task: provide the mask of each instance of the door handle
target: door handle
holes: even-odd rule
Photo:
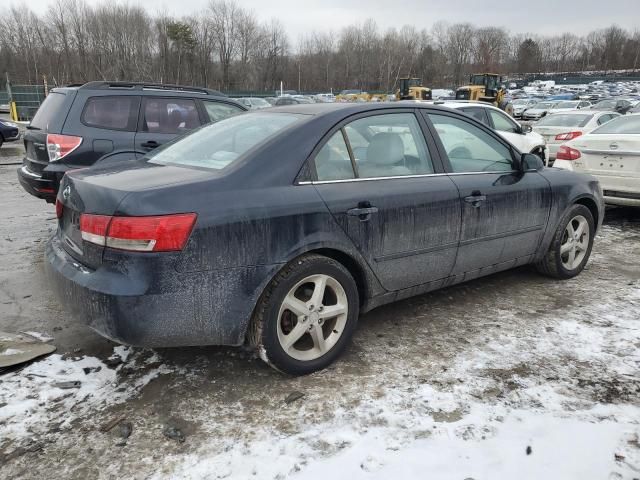
[[[486,196],[481,194],[481,192],[477,191],[473,191],[471,195],[464,198],[464,201],[471,204],[473,207],[478,208],[482,202],[486,201]]]
[[[158,142],[153,140],[148,140],[150,141],[144,142],[141,145],[141,147],[146,148],[153,149],[159,146],[159,144]]]
[[[379,211],[377,207],[373,206],[368,202],[361,202],[358,207],[347,210],[346,214],[350,216],[356,216],[362,221],[368,221],[373,213],[377,213]]]

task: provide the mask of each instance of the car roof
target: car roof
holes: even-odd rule
[[[405,102],[408,103],[421,103],[433,105],[438,106],[443,106],[449,108],[455,109],[467,107],[471,106],[503,111],[497,107],[496,107],[485,102],[478,101],[440,100],[433,100],[429,101],[419,100],[410,100]],[[404,101],[400,103],[405,103]]]
[[[163,84],[139,82],[124,82],[116,81],[112,82],[104,81],[94,81],[81,84],[73,84],[63,87],[59,87],[53,90],[63,90],[67,89],[71,90],[84,91],[132,92],[140,93],[145,92],[152,92],[156,94],[159,92],[166,94],[209,96],[228,98],[226,95],[216,90],[199,87],[169,84]]]
[[[433,102],[415,101],[402,101],[398,102],[373,102],[351,103],[318,103],[276,106],[269,109],[269,112],[291,113],[318,116],[339,112],[346,116],[347,115],[379,110],[388,110],[402,108],[426,108],[445,111],[451,110],[444,105],[434,105]]]
[[[583,114],[581,115],[587,114],[591,115],[602,114],[607,114],[612,112],[601,111],[588,109],[575,109],[573,110],[569,110],[553,113],[548,114],[551,115],[564,115],[568,114],[572,115],[577,114]]]

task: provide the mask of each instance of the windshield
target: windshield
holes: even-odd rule
[[[252,148],[266,141],[303,117],[303,115],[271,113],[248,113],[228,118],[201,128],[162,149],[155,151],[148,156],[151,163],[180,165],[201,167],[219,170],[226,167]]]
[[[576,101],[562,101],[557,104],[553,107],[554,109],[565,108],[576,108],[580,102]]]
[[[517,99],[513,101],[513,105],[527,105],[531,103],[531,100],[525,99]]]
[[[634,115],[632,116],[625,116],[614,119],[593,131],[592,134],[640,134],[640,115]]]
[[[595,108],[614,108],[616,105],[616,101],[614,100],[605,100],[607,101],[602,101],[598,103],[593,107]]]
[[[265,100],[261,98],[252,98],[251,101],[254,105],[264,107],[269,107],[271,106],[270,103]]]
[[[539,102],[533,106],[533,109],[549,109],[553,107],[554,105],[554,103],[550,102]]]
[[[581,115],[569,114],[554,114],[545,117],[538,122],[536,126],[548,126],[571,127],[584,127],[594,115],[587,114]]]

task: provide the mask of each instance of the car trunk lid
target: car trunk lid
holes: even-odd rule
[[[581,151],[581,158],[576,163],[576,168],[595,175],[616,176],[622,176],[640,178],[640,135],[600,134],[594,134],[576,140],[571,146]]]
[[[100,168],[92,168],[70,171],[62,179],[57,200],[60,204],[61,212],[58,234],[67,253],[81,263],[94,269],[102,264],[105,247],[83,240],[80,225],[81,214],[88,214],[104,216],[138,216],[167,214],[180,212],[153,211],[149,205],[136,201],[132,202],[138,207],[136,211],[121,211],[120,206],[128,195],[145,195],[148,191],[158,190],[157,194],[163,195],[162,188],[173,185],[203,180],[212,178],[215,174],[197,169],[165,165],[153,164],[143,160]]]

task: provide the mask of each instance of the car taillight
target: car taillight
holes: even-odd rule
[[[55,134],[47,134],[46,143],[47,141],[47,150],[50,163],[51,162],[60,160],[79,147],[84,138],[75,136]]]
[[[104,246],[106,243],[107,230],[112,217],[103,215],[81,214],[80,219],[80,226],[81,236],[83,240],[99,245]]]
[[[556,154],[556,160],[578,160],[581,156],[581,152],[575,149],[568,146],[563,145],[559,147],[559,148]]]
[[[579,131],[576,131],[572,132],[563,133],[556,135],[555,140],[559,140],[566,141],[571,140],[578,137],[582,135],[583,133]]]
[[[80,229],[83,240],[99,245],[122,250],[149,252],[157,252],[178,251],[183,249],[191,233],[197,217],[195,213],[157,216],[133,217],[109,216],[86,214],[82,214],[80,218]]]
[[[63,205],[61,201],[60,203],[60,200],[56,198],[55,205],[56,216],[57,218],[61,218],[63,215]]]

